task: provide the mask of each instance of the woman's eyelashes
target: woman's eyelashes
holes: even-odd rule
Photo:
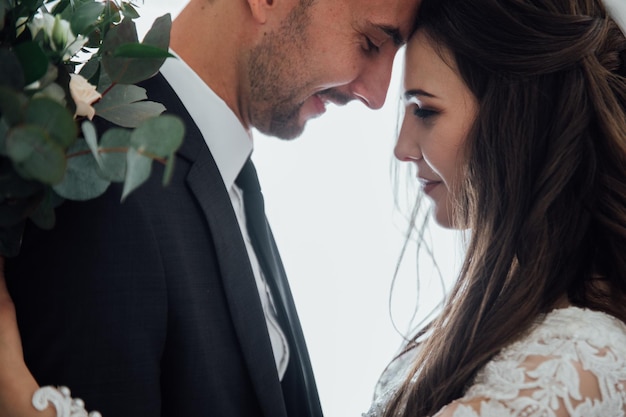
[[[413,114],[420,119],[425,120],[437,115],[438,111],[432,109],[424,108],[416,106],[413,110]]]

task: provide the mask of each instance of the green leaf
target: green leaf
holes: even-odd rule
[[[17,45],[13,49],[22,67],[24,76],[24,81],[26,85],[33,83],[45,75],[48,69],[49,60],[40,46],[37,42],[29,41],[31,42],[23,42]]]
[[[114,128],[106,131],[102,137],[99,149],[101,160],[101,174],[104,178],[114,182],[123,182],[126,176],[127,162],[127,153],[130,148],[130,143],[131,131],[126,129]]]
[[[146,99],[145,89],[132,85],[122,85],[118,84],[111,89],[94,107],[97,115],[115,124],[123,127],[134,128],[138,126],[145,121],[158,115],[165,111],[165,107],[159,103],[148,101],[141,101]]]
[[[111,80],[111,79],[106,71],[103,67],[102,61],[100,61],[101,65],[100,66],[99,77],[97,81],[97,91],[102,94],[106,92],[113,84]],[[108,91],[105,95],[105,96],[108,95]],[[92,85],[96,85],[95,83]]]
[[[124,201],[128,195],[146,181],[150,177],[152,160],[136,151],[135,149],[131,148],[127,154],[127,169],[122,196],[122,201]]]
[[[99,80],[100,68],[100,58],[94,55],[81,69],[79,73],[81,75],[86,79],[93,85],[97,85]]]
[[[174,153],[180,146],[184,137],[185,128],[183,123],[178,117],[170,115],[164,115],[147,120],[132,132],[131,139],[131,145],[141,153],[152,155],[158,157],[167,157]]]
[[[25,110],[25,122],[42,128],[47,131],[52,139],[62,148],[66,148],[72,144],[77,139],[77,128],[73,117],[65,107],[51,99],[43,97],[33,99],[27,106]]]
[[[120,84],[134,84],[149,78],[156,74],[166,58],[122,58],[114,56],[117,48],[123,45],[131,43],[138,43],[135,25],[130,19],[124,19],[121,24],[117,25],[108,32],[103,43],[102,49],[103,55],[102,62],[105,69],[113,82]],[[160,48],[165,51],[168,51],[171,25],[171,18],[169,14],[155,20],[154,24],[147,34],[142,44]]]
[[[99,166],[102,164],[100,156],[98,149],[98,142],[97,133],[94,124],[89,121],[84,121],[81,126],[83,137],[86,143],[91,151]]]
[[[142,42],[143,44],[158,47],[164,50],[169,50],[171,27],[172,23],[170,14],[166,14],[157,18],[150,29],[146,34]]]
[[[97,2],[91,2],[87,3],[84,3],[76,8],[71,19],[70,24],[72,31],[75,35],[82,34],[87,34],[93,26],[97,24],[99,18],[104,10],[105,6],[103,3]]]
[[[132,19],[136,19],[140,17],[139,13],[137,11],[130,2],[122,2],[121,5],[122,12],[124,16],[129,18]]]
[[[45,130],[37,126],[26,125],[12,129],[9,133],[6,144],[8,156],[12,159],[16,168],[21,174],[27,178],[37,180],[43,183],[52,185],[62,181],[66,166],[65,153],[56,141],[52,140]]]
[[[174,56],[166,50],[159,47],[135,43],[126,43],[128,44],[123,44],[117,47],[113,53],[113,57],[120,58],[169,58]]]
[[[8,126],[12,126],[21,122],[22,118],[22,110],[24,99],[19,96],[15,91],[4,86],[0,86],[0,114],[5,121],[7,122]]]
[[[56,219],[54,208],[54,193],[51,188],[47,188],[44,197],[38,205],[36,209],[29,215],[30,219],[39,227],[45,230],[51,230],[54,226]]]
[[[110,184],[110,182],[102,178],[98,173],[99,170],[98,165],[87,145],[84,141],[78,141],[70,149],[67,153],[75,156],[68,158],[68,163],[66,172],[63,181],[53,187],[54,191],[64,198],[72,200],[82,201],[92,199],[97,197],[104,193]]]
[[[123,105],[147,99],[146,89],[133,85],[117,84],[107,92],[97,104],[99,110],[105,110],[118,105]]]

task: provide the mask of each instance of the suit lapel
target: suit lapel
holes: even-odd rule
[[[185,140],[178,154],[193,162],[187,177],[187,184],[197,200],[209,224],[209,229],[214,241],[224,289],[231,314],[232,320],[252,382],[265,415],[273,417],[286,417],[284,402],[258,292],[241,233],[228,194],[214,160],[199,130],[172,89],[159,73],[151,81],[151,85],[146,86],[151,99],[160,101],[166,105],[168,113],[175,114],[182,118],[186,127]]]

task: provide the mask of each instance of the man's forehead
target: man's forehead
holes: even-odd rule
[[[367,24],[380,30],[392,39],[395,44],[400,45],[406,42],[414,25],[414,21],[420,0],[351,0],[351,1]]]

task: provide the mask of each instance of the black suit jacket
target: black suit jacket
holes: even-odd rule
[[[121,187],[115,184],[101,198],[81,203],[66,201],[57,211],[57,223],[53,231],[42,231],[33,226],[27,227],[20,256],[7,262],[8,285],[15,302],[27,364],[41,385],[68,385],[73,396],[84,398],[87,409],[101,411],[104,417],[171,416],[235,417],[244,416],[287,417],[285,406],[257,289],[237,222],[226,190],[215,163],[199,131],[166,81],[159,75],[145,83],[150,99],[164,103],[169,112],[181,116],[186,124],[186,137],[178,154],[172,182],[165,188],[161,185],[162,169],[156,163],[150,179],[120,204]]]

